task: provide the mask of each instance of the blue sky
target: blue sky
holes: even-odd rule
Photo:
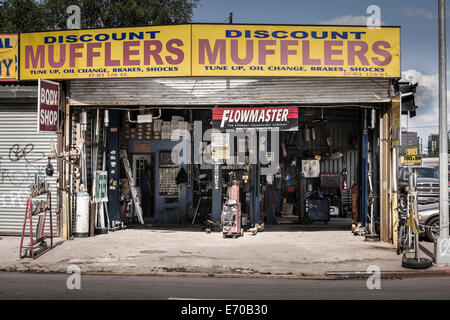
[[[408,120],[409,131],[417,131],[422,139],[425,148],[429,133],[438,133],[438,86],[438,37],[437,0],[329,0],[280,0],[276,1],[260,0],[200,0],[200,5],[195,11],[194,22],[204,22],[223,23],[227,22],[229,12],[233,12],[233,23],[302,24],[355,24],[364,25],[367,18],[366,10],[369,5],[378,5],[381,10],[381,19],[384,25],[401,26],[401,64],[403,77],[413,82],[419,82],[418,91],[416,97],[416,104],[420,106],[416,117]],[[447,2],[447,16],[450,17],[450,4]],[[448,30],[447,42],[450,41],[450,30]],[[446,27],[450,27],[450,19],[448,18]],[[406,126],[406,117],[403,117],[403,125]]]

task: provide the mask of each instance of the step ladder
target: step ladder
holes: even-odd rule
[[[129,183],[134,203],[138,218],[141,224],[144,224],[143,215],[143,214],[138,194],[136,188],[135,184],[135,180],[133,179],[133,175],[131,170],[130,165],[126,151],[127,150],[121,149],[120,152],[120,157],[123,161],[125,169]]]

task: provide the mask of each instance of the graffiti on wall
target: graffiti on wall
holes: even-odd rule
[[[41,161],[47,158],[43,152],[36,151],[34,144],[29,143],[24,145],[18,144],[14,144],[9,147],[7,156],[0,156],[0,187],[12,189],[7,192],[3,192],[0,196],[0,207],[21,207],[25,206],[27,198],[29,194],[28,186],[34,182],[35,174],[37,174],[41,180],[45,180],[46,177],[45,172],[46,165]],[[17,163],[17,167],[25,167],[25,170],[12,170],[10,166]]]

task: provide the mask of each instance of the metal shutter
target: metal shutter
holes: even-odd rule
[[[29,185],[34,182],[34,176],[37,172],[41,178],[49,182],[52,193],[53,228],[54,234],[58,235],[58,224],[56,212],[58,202],[56,188],[56,181],[58,173],[56,171],[57,165],[56,160],[52,160],[52,164],[55,170],[53,177],[46,177],[45,170],[48,161],[47,157],[51,148],[50,143],[52,138],[56,143],[56,134],[37,134],[37,104],[28,103],[19,104],[12,102],[10,104],[3,102],[0,105],[0,235],[21,235],[23,225],[26,203],[29,193]],[[49,230],[49,219],[47,219],[45,230]],[[33,220],[33,229],[36,225],[37,220]]]

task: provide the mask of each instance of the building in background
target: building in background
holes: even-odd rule
[[[400,158],[400,162],[402,166],[411,165],[420,165],[421,158],[422,152],[420,144],[420,139],[417,134],[417,132],[409,132],[403,129],[401,136]]]
[[[403,147],[407,147],[420,146],[420,139],[418,136],[417,132],[414,132],[402,131],[401,142],[401,146]]]
[[[437,134],[432,134],[428,136],[428,155],[431,156],[429,157],[434,156],[435,153],[438,153],[439,149],[439,135]]]

